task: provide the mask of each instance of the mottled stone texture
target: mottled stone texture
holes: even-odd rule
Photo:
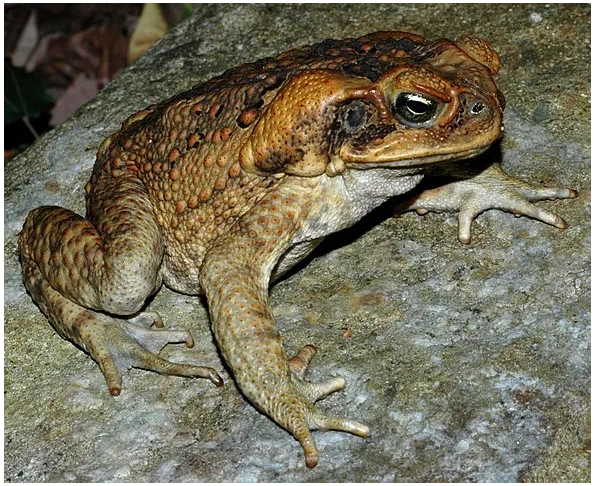
[[[589,6],[430,5],[253,7],[245,6],[203,7],[68,122],[44,138],[6,169],[5,218],[5,480],[15,481],[501,481],[588,481],[587,435],[589,411],[589,91]],[[490,40],[502,56],[498,82],[507,99],[506,135],[500,147],[505,168],[514,175],[540,184],[569,186],[581,190],[578,200],[542,204],[565,216],[571,227],[563,232],[534,221],[495,212],[484,214],[475,224],[470,248],[456,242],[456,216],[405,216],[389,220],[390,207],[384,207],[356,227],[329,240],[308,265],[275,286],[271,294],[272,309],[290,352],[311,341],[319,345],[312,379],[340,373],[349,384],[341,396],[330,396],[321,407],[330,413],[364,418],[373,431],[367,440],[333,432],[316,434],[321,456],[317,469],[307,472],[295,440],[247,404],[224,371],[212,339],[203,302],[163,290],[148,307],[163,314],[169,327],[192,329],[196,348],[168,346],[164,354],[175,361],[204,364],[223,371],[226,385],[222,390],[203,380],[187,380],[135,370],[124,376],[124,393],[110,398],[96,364],[56,335],[23,290],[16,254],[16,235],[29,209],[46,203],[82,211],[83,189],[100,141],[117,128],[125,116],[237,64],[325,38],[352,36],[383,29],[409,30],[431,38],[473,34]]]

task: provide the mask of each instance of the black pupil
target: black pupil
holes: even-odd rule
[[[411,99],[410,98],[407,102],[407,106],[411,113],[412,113],[416,115],[423,115],[427,113],[430,109],[429,105],[423,102],[417,100]]]
[[[413,125],[425,123],[432,119],[437,111],[438,103],[435,101],[417,93],[400,93],[396,99],[395,108],[395,114],[399,120],[406,124],[413,124]]]

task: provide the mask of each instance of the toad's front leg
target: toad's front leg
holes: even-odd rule
[[[243,393],[257,408],[291,433],[302,444],[307,467],[315,467],[318,461],[318,451],[310,429],[329,429],[345,431],[364,437],[369,435],[368,427],[352,420],[330,417],[314,408],[315,402],[344,387],[344,378],[334,378],[322,384],[311,384],[302,377],[316,349],[310,345],[303,347],[291,360],[287,358],[268,303],[268,287],[271,271],[279,257],[287,247],[294,232],[300,209],[291,202],[291,198],[274,197],[261,203],[257,208],[243,217],[235,232],[209,251],[202,267],[201,282],[206,292],[214,334],[221,351]]]
[[[539,187],[509,176],[495,163],[479,164],[476,158],[469,161],[441,164],[428,173],[427,181],[406,200],[397,207],[397,211],[402,212],[415,209],[420,215],[432,211],[459,211],[458,224],[458,238],[463,243],[469,243],[471,236],[471,225],[475,218],[484,211],[491,209],[498,209],[510,212],[517,216],[524,215],[562,229],[567,228],[567,223],[559,216],[543,208],[536,206],[534,202],[550,199],[564,199],[577,197],[577,191],[565,188]]]

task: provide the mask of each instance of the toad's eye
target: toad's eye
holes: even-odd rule
[[[438,109],[439,103],[418,93],[406,92],[401,92],[398,96],[394,104],[395,115],[399,121],[408,126],[420,126],[433,119]]]

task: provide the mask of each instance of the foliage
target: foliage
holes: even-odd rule
[[[42,77],[35,73],[30,73],[23,69],[13,66],[6,58],[4,61],[4,115],[5,123],[34,118],[38,116],[53,103],[46,90],[46,84]]]

